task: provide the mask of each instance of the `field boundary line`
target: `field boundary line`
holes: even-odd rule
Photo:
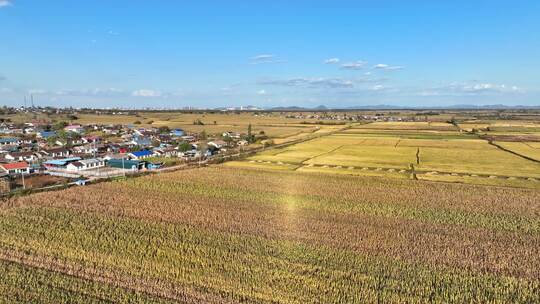
[[[540,160],[535,159],[531,157],[521,154],[503,147],[497,144],[490,140],[488,143],[489,144],[498,148],[499,149],[504,151],[515,155],[525,159],[531,161],[538,163],[540,163]]]
[[[540,149],[540,148],[535,148],[537,147],[532,146],[527,142],[520,142],[523,144],[529,147],[529,148],[536,149]]]
[[[302,161],[301,164],[304,165],[304,163],[313,159],[321,156],[327,154],[334,152],[343,147],[347,145],[341,145],[329,151],[313,156]]]

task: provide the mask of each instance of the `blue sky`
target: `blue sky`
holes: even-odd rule
[[[24,97],[33,94],[36,103],[42,105],[112,107],[181,107],[188,106],[209,107],[242,105],[275,106],[319,106],[344,107],[383,104],[413,106],[440,106],[458,104],[540,105],[540,1],[265,1],[189,1],[96,0],[90,1],[0,0],[0,104],[21,105]]]

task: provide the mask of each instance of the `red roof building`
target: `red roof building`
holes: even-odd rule
[[[0,164],[0,169],[1,169],[7,173],[10,174],[29,173],[29,166],[27,162],[21,161],[22,162],[17,162],[4,164]]]

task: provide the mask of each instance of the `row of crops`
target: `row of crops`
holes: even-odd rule
[[[184,171],[15,198],[5,203],[0,213],[0,302],[99,303],[113,302],[128,303],[159,302],[217,303],[238,302],[265,303],[312,303],[485,302],[528,303],[540,301],[540,217],[540,192],[536,190],[433,183],[403,180],[213,167]]]

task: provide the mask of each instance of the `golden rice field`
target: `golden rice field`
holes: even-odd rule
[[[362,128],[371,129],[394,130],[420,130],[443,131],[459,131],[453,124],[442,122],[375,122],[365,125],[361,126]]]
[[[538,303],[540,297],[540,190],[483,186],[343,175],[236,168],[217,166],[149,176],[15,198],[3,202],[0,214],[0,302],[13,303],[317,303]]]
[[[540,140],[540,123],[536,120],[487,120],[483,121],[467,121],[458,124],[460,128],[466,131],[471,131],[474,129],[482,133],[490,135],[532,135],[538,137]]]
[[[401,177],[407,177],[412,163],[418,173],[434,173],[429,175],[422,175],[423,179],[442,180],[446,177],[448,181],[459,182],[452,174],[467,175],[462,181],[484,184],[478,176],[495,178],[499,185],[517,185],[508,178],[524,179],[518,184],[533,187],[540,187],[540,163],[531,161],[492,145],[485,140],[465,135],[460,137],[439,135],[435,136],[416,136],[393,134],[362,134],[350,133],[348,130],[279,149],[269,150],[251,157],[241,162],[230,162],[228,166],[251,166],[294,170],[338,173],[365,175],[384,175],[389,172],[395,177],[394,171],[408,171]],[[535,142],[529,146],[525,143],[505,143],[500,146],[510,146],[524,155],[536,156]],[[494,184],[491,180],[488,184]]]
[[[540,161],[540,142],[497,142],[497,144],[507,149],[512,151],[539,161]]]

